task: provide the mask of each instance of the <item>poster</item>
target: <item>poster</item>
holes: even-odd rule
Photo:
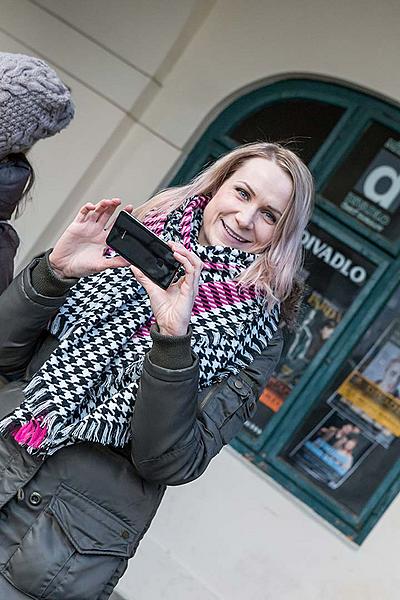
[[[325,297],[316,290],[313,290],[306,298],[303,313],[303,317],[298,327],[290,340],[287,350],[285,360],[280,368],[280,376],[283,381],[289,384],[291,389],[297,383],[305,369],[315,356],[324,343],[330,338],[339,322],[341,321],[344,311],[342,307]]]
[[[322,191],[324,197],[338,206],[344,213],[390,241],[399,240],[400,212],[400,134],[390,128],[376,122],[369,126],[344,161],[333,174]]]
[[[351,372],[338,389],[338,393],[344,401],[376,425],[388,431],[392,436],[400,436],[400,321],[395,319],[373,346],[355,370]]]
[[[304,470],[314,478],[319,480],[332,489],[339,487],[362,462],[374,447],[374,442],[366,436],[364,430],[351,419],[342,415],[333,408],[324,419],[316,425],[304,439],[293,450],[290,455],[294,464],[300,469]]]

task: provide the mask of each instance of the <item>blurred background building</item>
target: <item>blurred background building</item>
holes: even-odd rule
[[[260,139],[288,140],[314,172],[318,191],[315,215],[304,237],[306,260],[303,274],[308,286],[299,331],[288,336],[281,364],[261,398],[259,408],[237,440],[216,458],[200,481],[167,491],[166,500],[116,591],[124,600],[362,600],[396,600],[399,592],[399,499],[400,371],[400,325],[400,79],[395,68],[400,51],[400,3],[395,0],[286,0],[0,0],[0,50],[38,55],[53,65],[71,89],[77,106],[76,119],[63,134],[36,146],[29,156],[38,174],[32,201],[15,224],[22,241],[17,258],[20,268],[36,253],[51,245],[83,202],[117,196],[137,206],[163,185],[187,180],[206,163],[239,143]]]

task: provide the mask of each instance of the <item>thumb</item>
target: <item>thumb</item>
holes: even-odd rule
[[[103,259],[103,268],[106,269],[113,269],[121,267],[126,267],[130,266],[130,264],[127,260],[120,256],[115,256],[117,257],[107,257]]]
[[[133,265],[130,265],[130,268],[134,276],[139,283],[145,288],[148,293],[154,288],[155,284],[139,269]]]

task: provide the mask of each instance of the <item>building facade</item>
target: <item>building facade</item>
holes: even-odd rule
[[[115,195],[139,205],[160,186],[189,179],[206,163],[237,144],[258,139],[289,140],[312,169],[317,185],[316,211],[303,240],[306,258],[303,274],[308,289],[298,331],[287,336],[283,359],[261,398],[257,414],[228,449],[224,450],[198,482],[169,491],[159,514],[117,590],[126,600],[275,598],[280,599],[395,598],[400,580],[395,563],[398,550],[399,431],[397,370],[400,360],[399,302],[400,202],[400,83],[392,66],[399,49],[400,6],[392,0],[339,2],[308,0],[301,2],[219,0],[123,1],[0,0],[0,49],[37,54],[52,63],[71,88],[77,105],[77,117],[69,129],[33,149],[31,157],[38,174],[33,200],[16,224],[23,242],[19,254],[20,267],[44,247],[51,245],[82,203]]]

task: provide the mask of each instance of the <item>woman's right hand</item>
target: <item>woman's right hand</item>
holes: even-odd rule
[[[107,234],[106,225],[122,201],[117,198],[104,199],[95,205],[91,203],[85,204],[79,211],[75,218],[58,240],[49,256],[50,265],[57,275],[64,278],[77,278],[103,271],[110,268],[129,266],[128,262],[120,256],[109,258],[104,257]],[[132,205],[128,205],[123,209],[131,214],[133,209]]]

